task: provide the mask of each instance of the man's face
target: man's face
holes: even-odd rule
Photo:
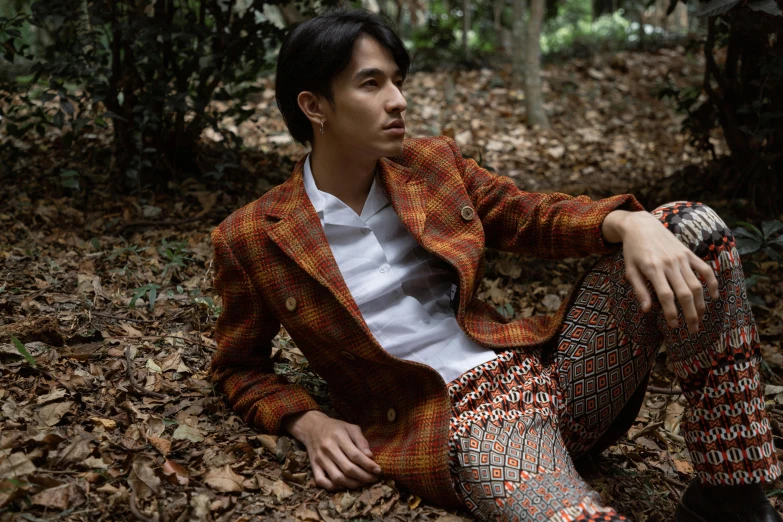
[[[407,104],[402,92],[403,78],[391,53],[369,36],[362,34],[355,42],[351,61],[345,70],[333,79],[334,111],[325,100],[321,107],[325,110],[326,127],[330,136],[340,147],[365,157],[393,157],[402,153],[404,129],[385,130],[395,120],[404,120],[404,114]]]

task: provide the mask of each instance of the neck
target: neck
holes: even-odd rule
[[[364,157],[358,157],[336,147],[325,147],[314,147],[310,157],[310,165],[314,180],[319,190],[333,195],[350,207],[358,214],[360,214],[371,188],[378,158]]]

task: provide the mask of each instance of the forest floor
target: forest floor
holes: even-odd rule
[[[453,521],[470,519],[466,512],[433,508],[388,480],[356,491],[330,493],[314,486],[306,453],[296,440],[257,433],[231,412],[211,388],[205,373],[214,347],[214,325],[221,303],[212,286],[210,230],[229,214],[286,178],[305,148],[291,142],[274,102],[271,80],[264,80],[268,94],[243,103],[254,108],[255,118],[237,127],[250,149],[242,158],[242,172],[227,170],[223,178],[185,179],[167,194],[118,195],[103,159],[111,133],[91,135],[86,142],[64,151],[57,128],[30,144],[19,164],[22,175],[0,185],[3,204],[0,216],[0,520],[179,521],[277,520],[326,521],[367,519]],[[699,84],[703,64],[680,49],[602,55],[548,66],[543,73],[552,130],[526,129],[522,93],[506,87],[503,72],[415,73],[406,82],[408,136],[451,135],[464,151],[512,178],[526,191],[559,191],[600,197],[623,192],[636,193],[648,209],[673,199],[697,198],[719,210],[729,224],[748,218],[742,201],[717,200],[693,174],[709,167],[711,156],[690,146],[672,102],[656,96],[665,85],[686,86]],[[673,378],[662,350],[643,407],[630,432],[583,472],[605,501],[636,522],[669,522],[677,500],[694,473],[679,430],[685,402]],[[489,250],[486,276],[478,295],[514,317],[552,312],[592,259],[541,262]],[[767,362],[762,371],[777,444],[781,447],[783,412],[783,271],[767,261],[759,269],[765,277],[753,289],[757,301],[754,310]],[[320,402],[327,404],[326,386],[310,370],[294,343],[282,332],[273,344],[277,370],[307,387]],[[62,186],[59,174],[64,168],[78,172],[80,189]],[[783,508],[783,482],[768,487],[774,503]],[[10,335],[20,339],[33,361],[22,357]],[[726,152],[719,134],[713,139],[718,155]],[[211,171],[208,154],[198,160]],[[204,141],[218,139],[207,131]]]

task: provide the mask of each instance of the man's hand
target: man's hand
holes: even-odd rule
[[[673,328],[679,325],[675,297],[679,303],[690,332],[696,333],[706,309],[702,281],[706,282],[712,299],[718,298],[718,284],[712,268],[684,245],[652,215],[646,212],[612,211],[604,220],[602,232],[608,242],[622,241],[626,273],[644,312],[650,311],[652,302],[644,280],[651,281],[669,326]]]
[[[359,426],[334,419],[319,411],[312,410],[285,420],[285,428],[306,446],[314,476],[316,485],[330,491],[334,491],[345,488],[352,489],[360,487],[365,483],[376,483],[380,478],[381,468],[371,459],[372,454],[367,441],[362,434]]]

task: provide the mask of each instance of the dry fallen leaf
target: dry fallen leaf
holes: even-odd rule
[[[548,312],[552,312],[556,311],[560,306],[562,302],[561,298],[554,294],[548,294],[542,299],[542,303]]]
[[[204,476],[203,481],[211,488],[219,492],[242,492],[244,477],[234,472],[228,464],[220,468],[214,468],[208,471]]]
[[[36,404],[40,405],[60,399],[64,397],[69,392],[64,388],[53,389],[50,393],[36,398]]]
[[[547,152],[551,157],[555,159],[559,159],[562,158],[565,152],[565,147],[562,145],[558,145],[549,148],[548,147]]]
[[[267,450],[273,455],[275,454],[278,437],[264,434],[257,436],[257,438],[263,447]]]
[[[92,441],[80,435],[74,438],[68,446],[59,453],[59,458],[55,460],[55,463],[68,462],[81,462],[92,453]]]
[[[80,463],[84,466],[91,469],[105,469],[110,466],[101,458],[93,457],[89,457]]]
[[[27,484],[16,480],[0,480],[0,509],[5,508],[8,504],[25,495],[28,488]]]
[[[189,481],[189,473],[183,466],[173,461],[167,459],[162,466],[162,471],[171,484],[187,485]]]
[[[341,515],[346,512],[352,507],[356,500],[356,497],[347,491],[343,491],[337,493],[332,497],[336,512]]]
[[[131,481],[131,477],[128,477],[132,487],[135,485],[134,489],[140,496],[144,496],[141,491],[144,489],[140,483],[144,484],[152,491],[156,493],[160,490],[161,480],[156,474],[152,467],[155,466],[154,460],[143,456],[137,456],[133,462],[131,475],[135,477],[136,480]]]
[[[147,441],[154,447],[164,456],[168,455],[171,449],[171,441],[168,439],[160,438],[152,436],[147,436]]]
[[[73,402],[69,401],[65,401],[61,402],[55,402],[49,403],[37,409],[37,415],[44,424],[48,426],[54,426],[60,421],[65,414],[69,412],[73,405]]]
[[[317,512],[309,507],[307,503],[303,503],[295,510],[294,515],[298,521],[307,522],[320,522],[321,518]]]
[[[188,440],[195,443],[202,442],[204,439],[203,435],[199,432],[197,428],[189,426],[185,424],[179,424],[172,436],[173,439],[184,440]]]
[[[0,475],[3,479],[20,477],[35,472],[37,468],[27,457],[27,456],[20,452],[16,452],[11,454],[2,461],[0,461]]]
[[[142,332],[130,325],[126,323],[120,323],[120,327],[124,330],[128,336],[137,337],[141,337],[143,336]]]
[[[83,491],[75,484],[71,483],[60,486],[54,488],[46,489],[33,496],[31,500],[34,505],[38,505],[61,511],[79,506],[85,502],[85,497]]]
[[[673,464],[676,470],[680,473],[687,475],[693,475],[694,471],[692,464],[686,461],[677,459],[673,459]]]
[[[290,486],[282,480],[277,480],[271,487],[270,494],[274,495],[278,502],[281,502],[289,497],[293,495],[293,491]]]
[[[102,425],[106,429],[111,430],[116,427],[116,421],[112,419],[109,419],[97,417],[90,417],[91,421],[98,425]]]

